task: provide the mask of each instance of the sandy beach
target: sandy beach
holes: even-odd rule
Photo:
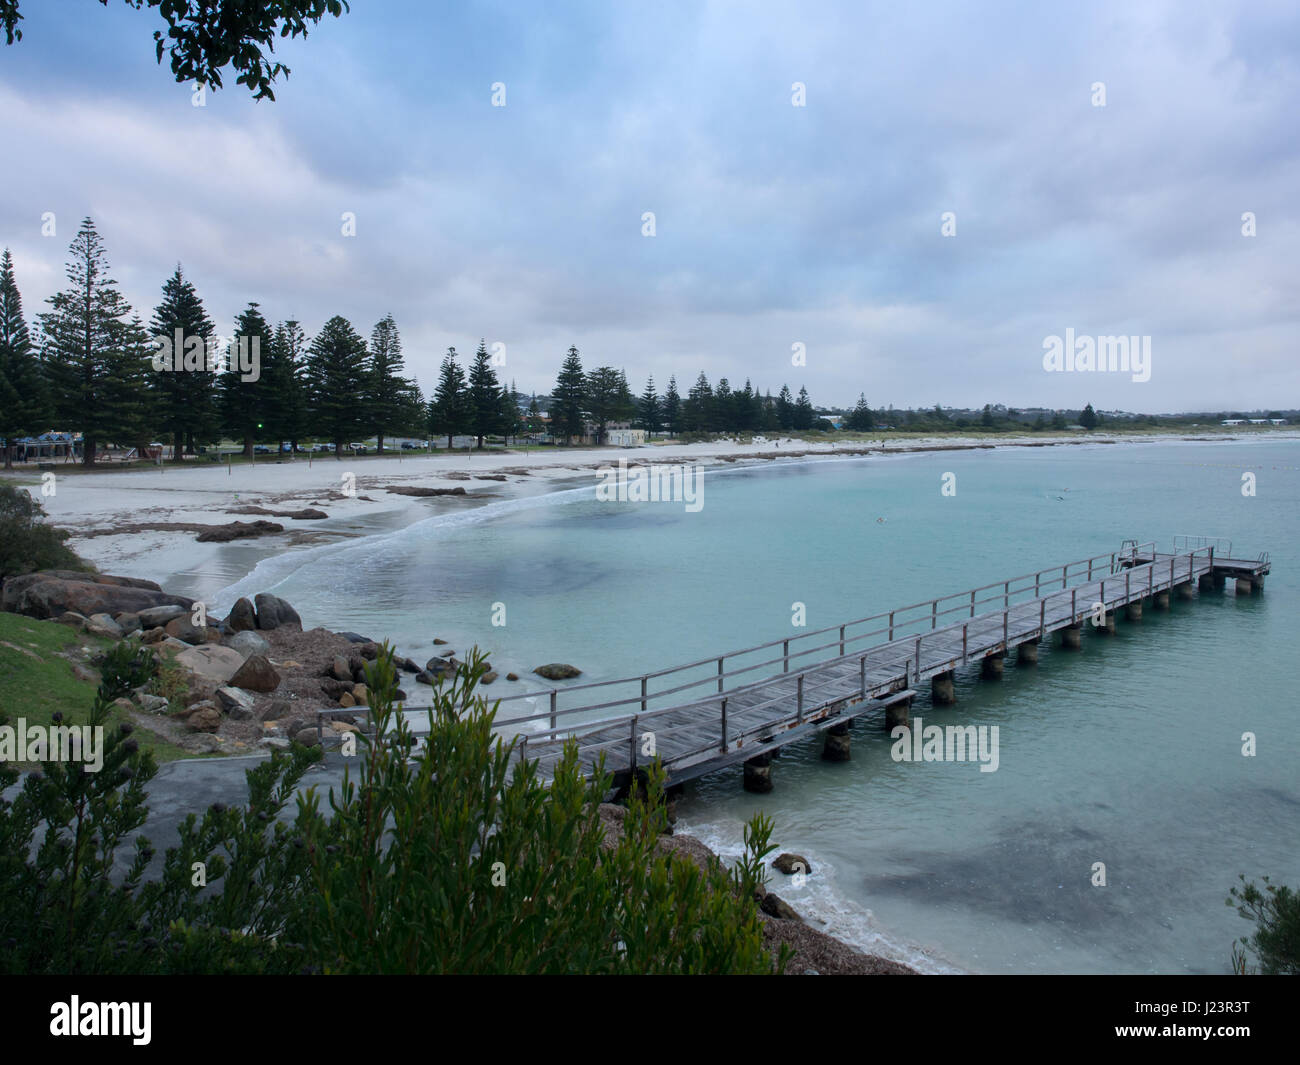
[[[227,606],[219,593],[251,572],[261,560],[300,549],[394,531],[434,515],[596,482],[595,470],[623,459],[631,466],[644,463],[686,463],[703,467],[870,455],[884,457],[925,451],[1138,443],[1178,438],[1116,433],[1089,437],[1038,434],[1004,438],[940,437],[827,443],[786,437],[752,444],[722,439],[705,443],[652,445],[635,448],[557,448],[553,450],[405,453],[358,459],[298,456],[251,465],[198,465],[84,473],[75,466],[57,467],[54,493],[40,495],[51,522],[71,532],[70,547],[105,572],[158,581],[165,589]],[[228,542],[198,542],[193,526],[217,526],[260,519],[281,524],[284,531]],[[34,471],[17,470],[12,474],[36,494],[42,492]],[[389,486],[458,493],[454,495],[404,495],[388,491]],[[295,512],[307,508],[326,514],[325,518],[301,519],[260,512]]]

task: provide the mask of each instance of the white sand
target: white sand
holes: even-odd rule
[[[230,468],[206,464],[82,474],[74,466],[56,467],[55,494],[41,497],[52,522],[74,533],[69,545],[105,572],[151,579],[171,588],[179,576],[205,574],[203,595],[244,577],[263,558],[304,546],[399,528],[465,501],[393,495],[381,487],[396,484],[443,488],[464,487],[466,493],[498,499],[545,491],[549,483],[589,476],[595,484],[594,467],[627,459],[630,465],[642,461],[708,463],[723,454],[761,462],[799,451],[830,455],[864,447],[881,448],[878,441],[809,444],[785,437],[754,445],[722,441],[627,448],[558,449],[527,452],[406,452],[400,456],[354,460],[304,456]],[[83,533],[157,522],[185,522],[215,525],[260,519],[282,523],[285,532],[225,544],[196,542],[194,531],[125,530],[120,533],[87,537]],[[994,443],[999,447],[1075,440],[1079,437],[1038,435],[999,439],[952,437],[896,439],[886,443],[882,452],[902,453],[921,447],[959,447]],[[229,513],[248,504],[276,510],[322,509],[330,518],[314,521]],[[1089,443],[1174,441],[1179,438],[1111,434]],[[473,479],[474,475],[524,469],[528,474],[508,473],[506,482]],[[15,474],[37,494],[36,471],[24,470]],[[350,476],[355,476],[355,496],[341,496]],[[199,595],[192,585],[174,590]],[[471,479],[449,478],[450,473],[468,474]]]

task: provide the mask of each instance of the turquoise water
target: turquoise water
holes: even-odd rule
[[[1002,972],[1223,972],[1233,939],[1251,930],[1223,901],[1238,872],[1300,885],[1300,754],[1293,678],[1300,579],[1295,537],[1300,511],[1300,443],[1176,443],[944,453],[721,470],[706,477],[703,510],[689,514],[682,505],[595,502],[592,481],[567,492],[461,510],[357,544],[321,548],[275,559],[219,597],[221,606],[249,590],[272,590],[295,604],[307,622],[390,637],[407,653],[426,658],[437,635],[461,650],[478,641],[502,673],[556,660],[579,665],[586,681],[636,673],[800,632],[791,625],[793,603],[804,603],[810,629],[1115,549],[1125,536],[1169,544],[1174,532],[1230,536],[1240,557],[1270,551],[1274,568],[1263,596],[1237,599],[1230,588],[1120,626],[1112,639],[1086,634],[1082,654],[1045,648],[1037,667],[1009,666],[1001,681],[981,682],[975,669],[958,675],[956,707],[931,708],[927,694],[912,709],[928,722],[999,726],[1000,768],[983,774],[975,764],[894,763],[887,734],[871,721],[854,726],[852,762],[823,764],[816,739],[787,748],[775,765],[776,790],[761,798],[742,792],[739,766],[692,785],[680,806],[681,825],[726,853],[736,853],[743,821],[760,809],[777,820],[776,843],[810,858],[815,872],[801,888],[776,874],[781,894],[839,936],[927,967]],[[1258,756],[1240,754],[1245,730],[1258,736]],[[1094,862],[1106,863],[1107,887],[1090,884]],[[1242,496],[1242,472],[1257,475],[1256,495]],[[940,493],[944,473],[956,474],[956,495]]]

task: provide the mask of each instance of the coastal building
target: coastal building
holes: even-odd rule
[[[1220,424],[1224,426],[1233,426],[1245,424],[1245,419],[1224,419]]]
[[[606,442],[611,445],[628,447],[643,445],[646,441],[646,434],[644,429],[622,428],[611,428],[606,431]]]
[[[81,434],[66,432],[50,431],[35,437],[23,437],[15,440],[15,461],[45,461],[55,459],[74,459],[80,457],[82,444]]]

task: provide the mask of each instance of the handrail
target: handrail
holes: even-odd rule
[[[594,730],[604,730],[623,724],[631,723],[632,765],[635,765],[636,726],[641,722],[692,707],[704,707],[716,700],[721,703],[723,750],[731,749],[733,743],[739,738],[754,734],[763,734],[784,723],[804,721],[806,715],[818,713],[844,700],[844,694],[810,706],[806,705],[807,688],[803,683],[803,677],[827,667],[857,657],[861,664],[863,679],[860,691],[866,695],[865,670],[866,653],[859,653],[819,662],[792,676],[782,675],[781,679],[796,679],[802,695],[795,713],[788,713],[777,719],[767,719],[759,724],[728,733],[726,729],[726,704],[733,697],[766,687],[777,677],[772,677],[695,702],[665,707],[628,717],[590,722],[587,733],[578,735],[571,729],[561,729],[554,726],[549,730],[524,736],[525,751],[528,740],[544,742],[555,739],[563,732],[580,739],[592,735]],[[779,694],[744,709],[747,717],[772,705],[788,701],[789,694]],[[917,674],[911,675],[911,659],[904,662],[908,682],[919,676],[921,644],[926,634],[915,636]],[[1155,586],[1155,568],[1157,564],[1154,560],[1143,565],[1148,571],[1147,592]],[[1003,648],[1008,649],[1009,609],[1002,612]],[[1207,549],[1212,563],[1213,548],[1196,550],[1188,554],[1189,575],[1194,567],[1194,556]],[[594,747],[603,749],[611,745],[607,742],[594,739],[579,748]],[[1017,622],[1017,636],[1033,633],[1038,626],[1031,624],[1025,629]],[[1064,589],[1039,600],[1044,611],[1047,602],[1066,593]],[[960,628],[965,632],[969,625],[968,621],[960,626],[954,624],[936,632],[945,633]],[[836,678],[828,678],[813,690],[840,683]],[[1078,617],[1073,590],[1071,596],[1071,617]],[[681,757],[695,757],[708,747],[694,749]],[[535,720],[548,716],[544,713],[519,720]],[[980,621],[993,621],[994,614],[980,616]],[[1171,558],[1170,588],[1174,581],[1173,562]],[[696,721],[680,727],[697,727]],[[889,644],[872,650],[888,650]],[[964,662],[966,657],[964,651],[960,660]],[[955,655],[951,662],[959,661]]]
[[[634,716],[643,719],[657,716],[687,707],[705,705],[717,699],[727,699],[768,685],[778,678],[800,682],[811,673],[848,660],[857,659],[861,661],[865,671],[865,663],[868,653],[879,664],[890,661],[889,652],[903,650],[902,659],[892,659],[895,665],[902,660],[910,669],[914,646],[919,654],[921,641],[927,636],[954,632],[959,629],[963,631],[963,652],[959,659],[965,661],[966,632],[972,620],[977,620],[981,625],[996,624],[995,618],[1002,617],[1003,644],[1009,639],[1010,625],[1010,594],[1004,592],[1004,596],[991,596],[979,602],[987,602],[1002,597],[1007,604],[1001,612],[992,612],[980,615],[978,619],[969,619],[963,624],[954,623],[940,628],[936,623],[934,628],[919,634],[909,634],[905,640],[893,640],[888,643],[873,645],[867,650],[857,650],[817,661],[800,670],[767,676],[757,681],[727,689],[721,687],[707,698],[701,698],[665,707],[649,708],[650,701],[672,695],[729,677],[733,677],[765,666],[783,662],[835,646],[841,645],[841,641],[836,640],[780,658],[775,658],[720,674],[716,677],[708,676],[663,691],[632,696],[599,704],[560,709],[546,710],[516,718],[509,718],[498,721],[499,725],[516,725],[549,719],[552,728],[529,736],[534,742],[557,736],[562,732],[571,732],[572,728],[560,728],[559,718],[611,707],[638,704],[642,707],[640,714]],[[1068,591],[1069,587],[1065,584],[1060,591],[1049,593],[1046,597],[1038,596],[1034,599],[1044,605],[1040,609],[1040,621],[1022,626],[1021,621],[1016,621],[1016,635],[1023,635],[1041,628],[1041,618],[1045,613],[1047,603]],[[733,652],[726,655],[700,660],[704,664],[752,652],[785,641],[774,641],[745,652]],[[594,728],[604,728],[625,719],[609,718],[598,721],[576,723]],[[883,628],[872,632],[860,634],[842,641],[843,646],[887,631]],[[633,677],[581,686],[588,688],[638,681],[643,678]],[[1200,548],[1188,553],[1189,574],[1194,565],[1193,558],[1204,551],[1209,551],[1212,560],[1212,548]],[[1045,572],[1055,573],[1058,568],[1066,570],[1077,563],[1070,563],[1063,567],[1054,567],[1030,576],[1040,577]],[[1118,554],[1100,555],[1081,561],[1094,562],[1099,558],[1116,558]],[[835,630],[837,626],[832,626],[804,635],[811,636]],[[1148,574],[1147,589],[1154,587],[1155,575],[1154,570]],[[929,605],[954,596],[946,596],[919,605]],[[1138,546],[1137,551],[1150,545],[1154,559],[1154,542]],[[507,698],[536,697],[541,693],[528,693],[524,696],[515,696]],[[861,620],[866,621],[887,616],[887,612]],[[1173,576],[1173,561],[1171,558],[1170,581],[1172,586]],[[752,713],[755,707],[747,707],[745,713]],[[1148,567],[1154,567],[1154,561],[1143,564]],[[1030,590],[1026,588],[1017,590],[1016,594]],[[1012,581],[1002,582],[1008,589]],[[903,623],[896,622],[894,628],[902,627]],[[963,592],[956,595],[967,596],[971,592]],[[961,609],[965,611],[966,605],[964,601]],[[983,587],[988,588],[997,586],[992,584]],[[1075,599],[1071,593],[1071,604]]]
[[[1192,548],[1203,549],[1210,546],[1214,546],[1216,551],[1224,557],[1232,557],[1232,541],[1228,538],[1216,536],[1177,534],[1173,535],[1173,555],[1189,553]]]
[[[655,718],[674,711],[721,702],[725,733],[726,701],[772,684],[776,680],[793,681],[802,689],[806,676],[836,664],[858,661],[866,693],[866,659],[872,659],[874,669],[903,667],[909,679],[919,674],[921,642],[935,635],[962,633],[962,651],[952,661],[967,662],[968,633],[996,625],[1002,629],[1000,643],[1009,648],[1012,632],[1018,637],[1040,631],[1049,603],[1068,593],[1072,617],[1079,617],[1070,578],[1083,578],[1085,583],[1100,575],[1104,585],[1125,555],[1135,564],[1140,552],[1149,547],[1152,561],[1157,554],[1154,543],[1127,545],[1118,552],[1102,554],[862,618],[644,675],[523,693],[494,700],[497,705],[523,698],[551,698],[547,709],[517,717],[498,719],[497,726],[515,726],[549,720],[550,729],[523,735],[524,742],[544,742],[580,728],[599,729]],[[561,709],[557,702],[560,692],[572,692],[638,683],[636,695]],[[719,671],[665,689],[650,691],[648,680],[716,663]],[[621,707],[638,707],[638,713],[562,724],[560,719]],[[781,654],[727,670],[727,661],[773,648],[781,644]],[[715,683],[716,691],[670,705],[651,707],[652,703]],[[1012,628],[1011,613],[1013,603],[1039,602],[1038,619],[1017,619]],[[779,664],[783,669],[728,689],[724,682]],[[792,662],[835,647],[840,653],[791,671]],[[1208,552],[1212,565],[1214,546],[1190,550],[1186,556],[1189,578],[1195,568],[1195,556]],[[790,646],[833,631],[833,640],[791,651]],[[789,698],[788,693],[743,709],[747,717],[760,708]],[[975,616],[975,607],[1000,600],[1003,608]],[[848,629],[874,621],[882,622],[879,628],[850,635]],[[941,626],[938,620],[954,614],[966,617]],[[817,712],[821,707],[805,707],[806,690],[799,714]],[[884,635],[887,641],[857,648],[863,642]],[[1150,590],[1158,579],[1153,568],[1145,583]],[[923,608],[929,609],[911,618],[898,616]],[[1169,581],[1172,588],[1175,561],[1170,559]],[[979,597],[978,592],[999,589],[995,594]],[[939,603],[958,601],[940,611]],[[1045,587],[1060,586],[1044,596]],[[1154,568],[1154,561],[1142,564]]]
[[[1048,587],[1060,580],[1063,591],[1071,577],[1079,578],[1083,571],[1069,572],[1077,567],[1087,566],[1090,575],[1099,560],[1109,560],[1113,567],[1117,552],[1096,555],[1029,573],[952,593],[822,628],[775,640],[643,674],[558,688],[543,689],[500,697],[502,703],[563,693],[571,693],[622,684],[638,683],[643,679],[652,680],[775,647],[792,643],[874,621],[892,620],[892,630],[904,630],[931,618],[964,610],[972,617],[972,607],[1029,591],[1029,584],[1011,591],[1010,585],[1020,582],[1034,582],[1034,588],[1041,591],[1042,577],[1052,574]],[[976,593],[1003,587],[1003,594],[976,599]],[[902,619],[898,617],[924,608],[932,613]],[[963,601],[938,612],[938,605],[958,598]],[[800,651],[793,655],[783,654],[784,661],[810,652]],[[702,684],[718,678],[710,676],[692,684]],[[662,691],[646,698],[667,693]],[[578,707],[573,710],[591,709]]]

